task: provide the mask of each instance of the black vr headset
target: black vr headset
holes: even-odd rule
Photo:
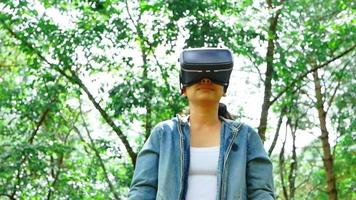
[[[179,61],[181,66],[180,75],[180,84],[181,88],[192,85],[199,82],[204,78],[209,78],[213,82],[220,85],[224,86],[225,93],[229,84],[229,80],[233,67],[233,58],[232,54],[229,49],[213,48],[196,48],[194,49],[188,49],[184,50],[180,55]]]

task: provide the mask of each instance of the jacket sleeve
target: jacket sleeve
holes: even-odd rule
[[[143,147],[139,153],[136,161],[136,165],[128,196],[128,200],[152,200],[156,199],[157,188],[158,182],[158,169],[160,142],[160,129],[156,126],[151,133],[151,134],[145,143]]]
[[[272,164],[264,148],[260,138],[258,134],[251,128],[250,129],[248,137],[247,168],[246,177],[247,187],[248,199],[255,200],[271,200],[275,199],[274,192],[273,174],[272,169]]]

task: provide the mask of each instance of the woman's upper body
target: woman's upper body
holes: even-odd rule
[[[160,199],[167,200],[184,199],[187,191],[190,155],[190,131],[188,118],[176,118],[159,123],[154,129],[139,154],[129,194],[129,200],[146,200]],[[254,199],[258,200],[269,199],[274,199],[274,193],[272,171],[272,164],[264,149],[259,135],[248,125],[239,123],[228,119],[221,118],[220,146],[218,162],[216,199]]]
[[[175,200],[185,199],[188,191],[188,197],[196,196],[203,191],[194,189],[197,183],[192,187],[188,184],[192,177],[189,173],[191,158],[200,169],[201,167],[196,161],[201,158],[190,154],[190,147],[211,147],[218,146],[217,163],[212,160],[210,169],[215,175],[207,185],[216,190],[210,193],[209,199],[231,200],[236,199],[274,199],[272,169],[272,165],[264,149],[258,134],[250,127],[219,116],[219,101],[225,94],[227,88],[232,67],[227,69],[215,69],[215,65],[221,64],[220,61],[227,61],[231,64],[232,55],[226,51],[221,51],[217,49],[198,49],[191,51],[184,51],[182,59],[188,58],[187,62],[182,61],[183,65],[192,61],[191,69],[182,69],[180,74],[189,79],[193,80],[182,84],[182,94],[188,98],[190,115],[182,121],[179,117],[161,123],[156,126],[137,157],[136,166],[129,194],[129,200],[135,200],[154,199]],[[212,63],[203,62],[199,58],[209,59]],[[197,63],[201,64],[201,69],[197,70]],[[228,58],[221,55],[229,55]]]

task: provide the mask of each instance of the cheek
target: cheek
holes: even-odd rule
[[[226,96],[223,90],[222,90],[220,94],[221,97]]]
[[[225,95],[224,90],[224,88],[223,87],[219,85],[219,90],[218,90],[220,95],[223,96]]]
[[[192,92],[193,91],[189,89],[191,88],[184,88],[183,91],[184,96],[188,97],[189,96],[190,96]]]

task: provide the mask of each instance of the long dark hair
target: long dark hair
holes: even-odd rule
[[[224,117],[224,118],[233,120],[235,118],[228,112],[227,107],[225,104],[221,103],[219,103],[218,114],[220,116]]]

